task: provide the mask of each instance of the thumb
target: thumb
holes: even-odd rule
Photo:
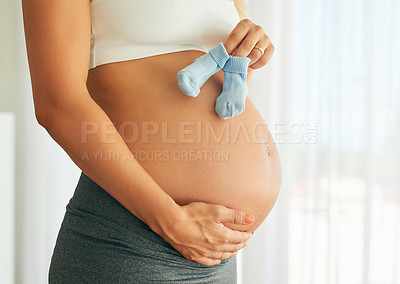
[[[245,212],[238,210],[225,208],[222,213],[220,210],[219,222],[225,222],[229,223],[242,225],[245,224],[249,224],[253,222],[254,220],[254,216]]]

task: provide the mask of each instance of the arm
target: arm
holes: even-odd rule
[[[207,265],[220,263],[216,260],[229,257],[245,245],[252,234],[228,229],[220,222],[224,221],[245,224],[245,213],[218,205],[207,205],[199,202],[183,206],[177,205],[171,197],[165,193],[136,160],[106,114],[91,98],[86,86],[89,63],[90,39],[90,16],[89,1],[81,0],[56,1],[50,0],[22,0],[26,44],[31,78],[36,118],[54,140],[60,145],[79,168],[131,212],[147,224],[157,233],[188,258]],[[95,159],[92,151],[113,152],[130,159],[110,160]],[[85,122],[99,127],[96,133],[86,136],[82,128]],[[106,143],[105,137],[115,139],[115,143]]]
[[[106,190],[124,206],[135,215],[150,226],[158,233],[161,229],[161,222],[173,221],[179,206],[154,181],[137,162],[106,114],[91,98],[86,87],[89,54],[90,48],[90,12],[88,2],[80,0],[59,1],[37,0],[23,1],[25,35],[35,107],[35,113],[39,124],[43,126],[54,140],[63,148],[78,167],[97,183]],[[103,161],[92,156],[94,151],[115,152],[131,159],[116,161]],[[98,133],[85,136],[83,126],[86,121],[99,127]],[[102,129],[105,124],[113,127],[107,127],[107,137],[115,138],[115,143],[103,143],[105,134]],[[86,143],[81,142],[87,137]]]

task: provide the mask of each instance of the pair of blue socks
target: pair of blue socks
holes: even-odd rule
[[[222,69],[224,73],[223,91],[217,98],[215,108],[216,113],[225,120],[241,113],[245,108],[245,101],[247,94],[247,85],[246,78],[248,65],[251,60],[247,57],[232,56],[228,54],[222,42],[220,42],[207,53],[202,56],[197,58],[188,66],[178,72],[177,77],[179,88],[185,94],[192,97],[196,97],[199,93],[202,86],[210,77]]]

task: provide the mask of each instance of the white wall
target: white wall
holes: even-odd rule
[[[14,243],[15,231],[14,233],[15,219],[14,213],[15,207],[15,181],[15,168],[15,145],[14,147],[15,126],[14,115],[11,113],[0,112],[0,186],[0,253],[0,283],[5,284],[10,284],[14,283],[14,263],[15,259],[14,250]]]

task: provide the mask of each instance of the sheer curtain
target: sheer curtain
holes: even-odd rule
[[[250,4],[252,20],[263,26],[276,46],[276,52],[270,64],[255,74],[256,78],[250,94],[269,124],[280,149],[283,168],[283,186],[278,202],[261,229],[240,255],[241,283],[288,283],[293,284],[330,283],[400,283],[400,70],[400,0],[340,0],[330,1],[252,0]]]
[[[283,168],[283,185],[278,201],[270,215],[254,235],[249,244],[239,255],[239,275],[241,284],[265,283],[276,284],[359,284],[400,284],[400,53],[400,1],[396,0],[250,0],[251,18],[269,34],[276,48],[275,55],[268,65],[255,72],[249,95],[265,118],[278,144]],[[17,134],[16,139],[16,283],[38,284],[47,282],[48,265],[62,217],[80,172],[62,150],[35,121],[23,35],[20,3],[10,0],[6,0],[0,4],[17,16],[6,18],[11,30],[0,29],[4,45],[13,42],[13,67],[14,92],[1,95],[13,101],[11,109],[16,115]],[[9,69],[2,64],[2,74],[8,76]]]

